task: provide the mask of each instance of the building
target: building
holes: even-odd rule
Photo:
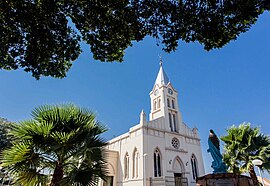
[[[126,133],[110,140],[107,147],[108,151],[108,166],[109,176],[106,182],[102,181],[98,184],[102,186],[126,186],[173,185],[179,186],[182,185],[196,185],[195,181],[197,177],[204,174],[204,168],[201,150],[200,140],[197,128],[190,129],[183,121],[178,102],[178,93],[171,83],[163,68],[161,60],[159,71],[153,88],[150,93],[151,109],[149,116],[149,121],[146,120],[146,115],[143,110],[140,114],[140,122],[132,128]]]

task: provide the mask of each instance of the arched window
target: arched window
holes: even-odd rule
[[[195,180],[198,176],[198,169],[197,160],[194,154],[191,156],[191,161],[192,171],[193,179]]]
[[[154,177],[160,177],[162,176],[161,167],[161,157],[160,153],[158,149],[156,149],[154,153]]]
[[[127,152],[124,159],[124,178],[127,179],[129,178],[129,156]]]
[[[167,100],[167,106],[170,107],[170,101],[168,97]]]
[[[158,108],[160,108],[161,104],[161,99],[159,99],[158,102]]]
[[[177,115],[173,114],[173,122],[174,132],[178,132],[177,131],[176,125],[177,126],[176,120],[176,116]]]
[[[174,99],[173,101],[172,99],[172,108],[175,109]]]
[[[157,108],[157,101],[154,101],[154,110],[158,109]]]
[[[139,158],[139,154],[137,149],[135,148],[133,155],[133,178],[137,178],[138,176],[138,166],[139,162],[138,164]]]
[[[172,120],[171,113],[169,113],[169,123],[171,131],[173,132]]]

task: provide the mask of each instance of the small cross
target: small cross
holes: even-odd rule
[[[159,59],[160,63],[159,61],[160,65],[161,66],[162,66],[162,62],[163,63],[161,54],[159,54]]]

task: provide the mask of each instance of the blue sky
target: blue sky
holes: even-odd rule
[[[204,51],[202,46],[196,43],[187,44],[180,42],[177,51],[169,54],[163,52],[154,39],[148,38],[134,45],[126,50],[125,61],[121,63],[105,63],[94,61],[87,45],[82,46],[84,51],[64,79],[42,78],[38,82],[28,74],[20,70],[14,71],[0,71],[0,116],[12,121],[18,121],[31,118],[30,113],[34,107],[44,104],[56,104],[68,102],[72,102],[82,107],[86,107],[97,113],[98,119],[108,126],[110,130],[103,136],[108,139],[128,131],[130,127],[139,122],[139,115],[142,109],[148,114],[150,110],[150,100],[149,93],[152,88],[159,69],[159,54],[163,55],[163,66],[173,85],[179,91],[179,103],[185,123],[192,127],[197,127],[202,140],[202,149],[207,173],[211,171],[210,166],[211,159],[207,151],[207,141],[209,129],[213,129],[219,136],[227,134],[225,129],[234,124],[238,125],[243,122],[251,122],[253,126],[260,126],[262,131],[266,134],[270,134],[270,31],[270,13],[264,13],[257,22],[247,33],[241,34],[237,40],[230,43],[223,48],[210,51]]]

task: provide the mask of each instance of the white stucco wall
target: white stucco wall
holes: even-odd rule
[[[191,157],[194,153],[198,163],[198,175],[204,175],[204,169],[200,143],[199,139],[193,136],[185,135],[178,133],[166,131],[160,127],[153,128],[149,126],[136,125],[135,127],[131,128],[129,132],[110,140],[107,149],[115,154],[108,157],[108,161],[111,167],[110,169],[115,170],[113,174],[111,170],[109,176],[114,176],[114,185],[134,186],[143,185],[143,180],[144,172],[149,183],[149,177],[154,178],[154,152],[157,147],[161,154],[162,177],[159,179],[165,179],[165,177],[173,177],[175,173],[182,173],[188,180],[189,185],[195,185],[195,180],[193,180],[191,165]],[[133,155],[135,147],[139,153],[138,166],[138,177],[133,177]],[[127,153],[129,156],[129,175],[127,179],[124,178],[124,160]],[[172,138],[176,138],[179,140],[180,144],[178,149],[173,148],[171,142]],[[161,123],[165,121],[161,117],[160,121],[156,121],[153,123]],[[144,153],[145,155],[145,169],[144,166]],[[116,151],[118,155],[115,155]]]
[[[182,120],[182,115],[179,108],[178,97],[178,93],[171,84],[161,65],[155,84],[150,94],[151,106],[148,123],[146,120],[145,113],[142,111],[140,115],[140,123],[131,128],[128,132],[109,141],[107,148],[112,154],[108,156],[109,176],[114,176],[114,186],[144,186],[145,179],[148,186],[149,182],[150,178],[155,181],[155,186],[160,185],[174,185],[174,174],[183,175],[181,176],[187,178],[189,186],[195,185],[195,181],[192,174],[191,158],[193,154],[196,158],[198,171],[198,175],[204,175],[204,168],[198,131],[196,128],[190,129]],[[157,178],[154,177],[154,152],[157,147],[159,149],[161,157],[161,162],[162,176]],[[139,154],[138,163],[138,177],[133,177],[133,155],[136,148]],[[129,157],[129,173],[128,178],[125,178],[124,172],[125,168],[124,158],[127,153]],[[169,117],[169,113],[175,116],[176,122],[170,123]],[[179,142],[179,146],[172,145],[172,140],[174,138]],[[172,106],[172,101],[174,101],[174,106]],[[167,100],[169,100],[169,106]]]

